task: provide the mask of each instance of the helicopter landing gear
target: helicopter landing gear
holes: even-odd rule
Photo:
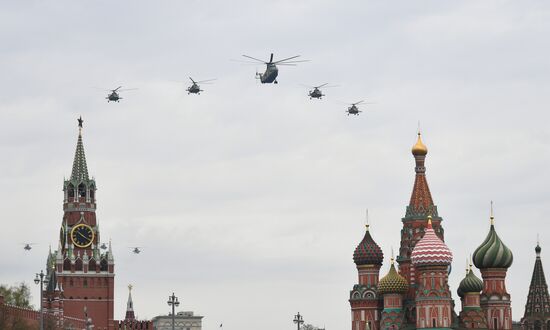
[[[278,81],[276,80],[274,80],[274,84],[278,84]]]

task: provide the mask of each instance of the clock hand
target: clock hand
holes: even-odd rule
[[[88,238],[78,231],[77,232],[78,236],[79,235],[86,240],[88,240]]]

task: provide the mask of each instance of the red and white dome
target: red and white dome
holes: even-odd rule
[[[412,263],[415,265],[449,265],[452,261],[452,253],[445,243],[436,235],[432,227],[431,220],[430,216],[425,234],[422,238],[416,245],[413,250],[411,255]]]

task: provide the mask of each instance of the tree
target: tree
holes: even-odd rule
[[[0,295],[4,295],[4,300],[6,304],[13,305],[20,307],[29,308],[34,308],[30,303],[31,298],[30,289],[26,283],[22,282],[19,284],[8,287],[7,285],[0,285]]]
[[[301,330],[325,330],[321,328],[319,328],[310,324],[304,324],[301,328]]]

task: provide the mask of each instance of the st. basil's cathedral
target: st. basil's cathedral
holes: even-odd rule
[[[358,271],[358,282],[350,292],[352,330],[442,329],[491,329],[498,330],[521,329],[550,330],[550,300],[540,258],[540,246],[535,247],[537,256],[524,317],[519,324],[512,324],[511,297],[506,288],[507,269],[513,264],[513,253],[502,241],[495,229],[495,221],[491,211],[489,231],[486,238],[475,251],[472,257],[473,264],[481,273],[481,279],[475,274],[471,264],[467,268],[466,273],[457,290],[461,307],[458,316],[454,310],[455,305],[448,282],[453,255],[444,241],[444,230],[442,226],[442,219],[434,202],[427,182],[425,162],[428,151],[419,134],[412,151],[416,164],[415,169],[416,175],[411,197],[402,221],[399,252],[394,261],[392,256],[387,274],[380,278],[380,271],[384,258],[384,253],[372,236],[368,224],[364,236],[352,255]]]

